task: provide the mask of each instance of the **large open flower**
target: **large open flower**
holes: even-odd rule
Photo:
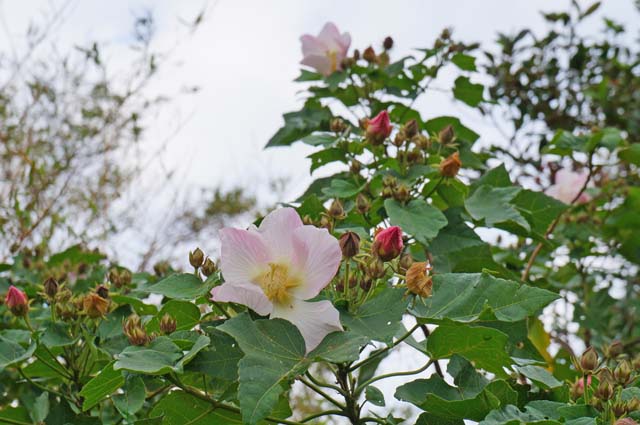
[[[325,24],[318,36],[314,36],[306,34],[301,37],[303,58],[301,63],[315,69],[320,73],[327,76],[337,70],[341,69],[341,62],[346,57],[351,41],[349,33],[345,33],[341,34],[335,24],[330,22]]]
[[[268,315],[272,318],[283,318],[297,326],[305,340],[307,352],[316,347],[328,333],[342,329],[337,311],[330,301],[306,302],[316,296],[329,283],[336,273],[342,256],[338,241],[325,230],[303,224],[297,212],[291,208],[283,208],[274,211],[264,218],[259,228],[252,227],[247,230],[227,228],[221,230],[221,270],[226,283],[212,290],[212,299],[221,302],[233,302],[245,305],[262,315]]]
[[[568,169],[564,168],[558,171],[555,176],[555,184],[549,187],[545,192],[548,195],[569,205],[576,197],[589,178],[589,174],[587,170],[584,170],[580,172],[574,172]],[[582,192],[576,200],[578,204],[588,202],[591,198],[587,193]]]

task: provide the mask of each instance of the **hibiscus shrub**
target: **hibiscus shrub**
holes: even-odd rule
[[[161,263],[150,273],[133,273],[110,262],[99,253],[76,246],[47,258],[23,249],[10,264],[0,265],[4,294],[0,352],[2,382],[0,423],[19,424],[291,424],[314,423],[461,425],[466,419],[484,424],[634,424],[639,410],[637,328],[612,317],[611,286],[622,288],[630,305],[637,305],[638,224],[637,147],[624,139],[625,131],[595,128],[582,134],[560,131],[541,152],[546,162],[556,164],[551,185],[536,181],[527,189],[513,183],[498,154],[476,143],[480,136],[453,116],[424,117],[413,107],[443,72],[453,77],[453,97],[470,108],[489,108],[472,53],[476,47],[454,41],[448,31],[417,55],[392,60],[393,39],[386,37],[382,46],[349,53],[350,37],[328,23],[318,36],[302,36],[304,69],[299,78],[307,97],[302,110],[284,115],[284,126],[268,141],[268,147],[305,143],[318,148],[310,156],[312,173],[321,168],[332,175],[316,178],[303,195],[247,227],[220,229],[221,259],[216,261],[197,249],[188,255],[191,272],[180,273]],[[604,278],[587,292],[596,302],[576,301],[574,294],[586,286],[593,266],[582,259],[599,258],[609,249],[612,264],[629,268]],[[579,328],[568,322],[550,323],[545,317],[569,317],[574,312]],[[404,377],[394,391],[381,390],[384,380]],[[540,314],[551,303],[559,313]],[[614,324],[597,323],[598,316]],[[590,232],[595,221],[601,231]]]

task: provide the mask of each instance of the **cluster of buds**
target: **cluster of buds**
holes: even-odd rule
[[[217,269],[215,262],[208,257],[205,257],[204,253],[201,249],[197,247],[193,252],[189,252],[189,262],[196,271],[199,270],[203,273],[205,277],[208,277],[215,273]]]
[[[14,315],[18,317],[22,317],[26,316],[29,310],[29,302],[27,297],[25,293],[17,288],[15,286],[11,285],[5,297],[5,303],[7,307],[12,313]]]
[[[132,281],[132,273],[128,269],[120,268],[111,268],[108,274],[108,279],[112,286],[119,289],[130,285]]]
[[[605,360],[615,361],[616,365],[613,371],[603,363],[601,364],[598,353],[593,347],[589,347],[582,355],[576,367],[586,376],[574,382],[571,388],[571,395],[574,400],[583,397],[591,405],[602,411],[611,411],[619,419],[615,424],[630,424],[636,422],[630,422],[626,416],[633,412],[640,410],[640,400],[636,398],[624,401],[621,397],[622,389],[631,384],[637,376],[636,361],[631,362],[623,357],[624,346],[620,342],[615,342],[603,349]],[[594,392],[585,394],[592,385],[592,375],[598,380]],[[640,366],[640,358],[639,360],[637,366]]]
[[[146,331],[142,325],[141,319],[138,315],[134,313],[125,320],[123,324],[123,331],[125,335],[129,340],[130,344],[138,346],[142,346],[147,344],[155,338],[155,334],[148,335]]]

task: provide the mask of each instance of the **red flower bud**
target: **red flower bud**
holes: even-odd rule
[[[384,261],[389,261],[399,256],[403,248],[402,231],[400,227],[396,226],[392,226],[377,233],[375,237],[374,247],[373,245],[374,252],[378,257]]]
[[[390,135],[392,128],[388,112],[386,110],[382,110],[377,116],[372,119],[368,121],[366,128],[366,134],[367,138],[372,145],[378,145],[382,144],[385,139]]]
[[[5,303],[12,313],[16,316],[25,316],[27,313],[29,308],[28,301],[26,294],[17,288],[15,286],[11,285],[8,291],[5,299]]]

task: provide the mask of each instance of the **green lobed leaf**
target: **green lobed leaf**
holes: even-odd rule
[[[206,330],[211,340],[209,345],[199,352],[192,362],[190,362],[186,368],[187,371],[199,372],[204,373],[211,377],[225,380],[234,381],[238,379],[238,363],[243,356],[242,352],[233,338],[227,334],[214,328],[207,328]]]
[[[353,313],[342,310],[340,316],[342,324],[351,331],[355,333],[366,337],[373,340],[390,343],[402,325],[402,316],[406,309],[408,301],[404,296],[404,290],[400,288],[385,288],[382,292],[362,305]]]
[[[433,296],[417,303],[411,309],[416,317],[434,320],[442,320],[447,319],[460,322],[470,322],[478,320],[482,317],[489,321],[493,317],[500,321],[511,322],[516,322],[536,313],[542,308],[560,296],[550,291],[518,283],[514,281],[496,278],[486,273],[447,273],[433,275]]]
[[[113,367],[116,370],[127,370],[131,372],[152,375],[162,375],[174,371],[174,366],[178,360],[182,357],[182,350],[166,336],[160,336],[155,339],[147,346],[130,346],[126,348],[118,355]]]
[[[145,292],[163,295],[169,298],[181,300],[192,300],[207,293],[211,288],[203,283],[198,277],[190,273],[182,273],[169,276],[155,284],[144,288]]]
[[[475,63],[475,57],[461,53],[456,53],[451,59],[452,63],[462,70],[467,71],[476,71],[477,69]]]
[[[354,196],[358,194],[364,187],[364,185],[358,185],[350,180],[332,179],[329,186],[322,189],[322,193],[329,198],[349,198]]]
[[[468,77],[460,76],[455,81],[453,91],[454,97],[472,107],[478,106],[483,100],[484,85],[480,84],[472,83]]]
[[[125,382],[122,371],[113,369],[115,361],[112,361],[97,375],[85,384],[79,394],[79,395],[83,397],[83,403],[82,407],[83,411],[89,410],[103,399],[112,394],[119,388],[123,386]]]
[[[358,360],[361,348],[369,342],[369,338],[352,332],[333,332],[327,335],[319,345],[313,351],[308,354],[307,358],[336,363],[352,362]]]
[[[146,393],[144,382],[140,376],[131,375],[127,377],[123,390],[123,393],[115,395],[112,398],[114,405],[120,414],[126,419],[130,420],[136,416],[134,416],[143,406],[145,401]]]
[[[424,244],[428,244],[430,240],[436,237],[439,230],[446,226],[447,220],[443,213],[438,209],[428,204],[425,200],[419,199],[412,200],[408,204],[404,205],[393,199],[387,199],[384,203],[386,210],[392,224],[402,227],[403,231],[412,235],[420,242]]]
[[[535,384],[539,387],[545,389],[556,388],[563,385],[563,383],[555,378],[549,371],[539,366],[531,365],[526,365],[524,366],[515,366],[516,371],[523,375],[529,379]]]
[[[35,342],[25,348],[18,342],[10,338],[10,334],[5,333],[0,336],[0,371],[10,366],[25,360],[29,358],[35,352],[36,348]]]
[[[433,359],[441,359],[448,358],[455,354],[459,355],[471,362],[477,367],[493,373],[501,377],[508,377],[503,368],[509,368],[513,362],[505,350],[508,339],[507,335],[495,329],[486,327],[452,323],[440,324],[427,339],[427,349]]]
[[[283,115],[285,123],[268,142],[266,147],[283,146],[288,146],[316,130],[327,130],[332,115],[329,109],[323,106],[316,100],[308,100],[300,111],[287,113]]]
[[[525,218],[520,213],[511,202],[521,190],[519,187],[504,187],[496,188],[485,185],[478,188],[465,202],[466,209],[475,220],[482,220],[488,228],[500,224],[515,225],[529,232],[531,227]]]
[[[243,421],[247,424],[254,425],[267,416],[276,405],[281,394],[290,387],[291,382],[295,376],[305,371],[310,362],[305,356],[305,343],[298,329],[287,321],[281,319],[261,320],[253,321],[247,313],[243,313],[227,321],[217,328],[234,337],[244,353],[244,357],[239,363],[239,387],[238,394]]]
[[[162,417],[162,425],[222,425],[243,424],[239,414],[221,409],[216,409],[211,403],[194,397],[181,391],[176,391],[166,395],[154,406],[149,414],[149,417]]]

